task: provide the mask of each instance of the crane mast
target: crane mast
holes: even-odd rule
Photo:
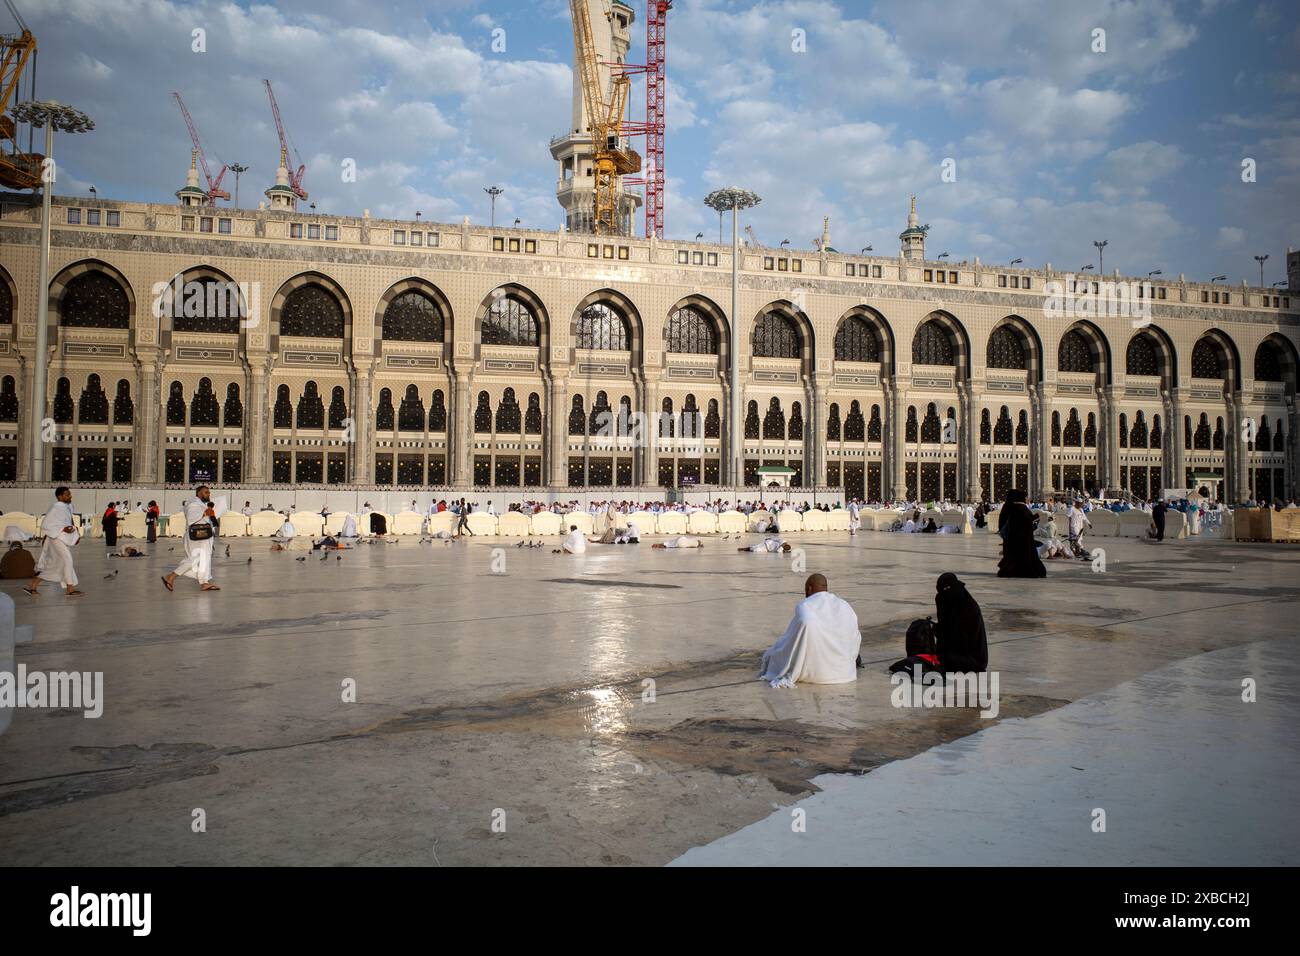
[[[229,192],[221,189],[221,183],[228,168],[224,165],[215,179],[212,175],[202,147],[197,129],[186,106],[180,93],[174,90],[173,95],[180,109],[190,135],[194,149],[203,172],[207,185],[206,201],[208,205],[215,205],[218,199],[230,199]]]

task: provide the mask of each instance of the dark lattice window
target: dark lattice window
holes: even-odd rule
[[[624,395],[619,400],[619,408],[616,426],[617,434],[622,435],[630,435],[632,430],[631,405],[631,400],[630,396]]]
[[[881,410],[879,405],[873,404],[871,410],[871,416],[868,424],[867,439],[870,442],[878,442],[882,441],[883,429],[881,415]]]
[[[941,439],[941,423],[934,403],[929,403],[921,425],[921,441],[925,443],[938,443]]]
[[[674,437],[674,430],[675,422],[673,410],[673,403],[671,398],[663,398],[661,410],[659,417],[658,432],[659,437],[663,438],[665,437],[669,438]]]
[[[385,341],[428,342],[441,343],[444,338],[444,318],[438,305],[426,295],[417,291],[406,291],[395,297],[385,309],[382,321],[382,336]]]
[[[292,290],[285,299],[280,316],[280,334],[286,336],[304,336],[341,338],[344,334],[345,321],[343,309],[336,296],[320,284],[310,283]]]
[[[582,395],[574,395],[572,402],[568,425],[570,435],[585,435],[586,417]]]
[[[905,442],[916,442],[918,439],[918,422],[915,406],[909,406],[905,426]]]
[[[1087,373],[1094,371],[1095,365],[1091,347],[1089,342],[1083,334],[1077,330],[1070,330],[1061,339],[1058,351],[1058,369],[1063,372]]]
[[[744,423],[744,439],[758,439],[760,436],[760,423],[758,409],[758,405],[756,401],[751,401],[748,403],[746,416]]]
[[[348,411],[344,387],[336,386],[331,389],[331,399],[328,411],[328,424],[330,429],[343,429],[348,415]]]
[[[689,306],[676,310],[671,314],[665,330],[666,350],[671,353],[709,354],[717,354],[718,350],[717,334],[712,323],[700,310]]]
[[[708,410],[705,419],[705,437],[715,439],[720,438],[720,420],[719,405],[716,399],[709,400]]]
[[[1193,432],[1191,416],[1184,416],[1184,448],[1189,450],[1193,448]],[[1207,416],[1202,413],[1201,422],[1204,423],[1207,421]],[[1206,431],[1206,437],[1207,443],[1206,448],[1208,448],[1208,440],[1209,432],[1207,424]]]
[[[394,426],[395,414],[392,402],[392,391],[388,388],[383,388],[380,392],[376,415],[376,429],[384,431],[391,431]]]
[[[100,377],[96,374],[90,374],[86,386],[81,393],[79,401],[79,421],[84,424],[108,424],[108,398],[102,387]]]
[[[1096,417],[1094,413],[1088,413],[1086,422],[1086,426],[1084,430],[1083,443],[1085,447],[1095,447],[1097,435],[1096,422]]]
[[[844,440],[852,442],[861,442],[865,440],[866,423],[858,401],[852,400],[850,406],[849,411],[845,419],[844,428]]]
[[[1268,417],[1262,415],[1256,435],[1255,448],[1262,450],[1269,450],[1271,445],[1272,440]]]
[[[597,391],[589,416],[589,429],[588,434],[600,434],[602,427],[607,429],[610,415],[610,406],[607,393],[603,391]]]
[[[435,389],[431,400],[428,424],[430,432],[445,432],[447,427],[447,412],[444,392],[440,389]]]
[[[1213,436],[1213,450],[1220,451],[1224,450],[1224,419],[1219,416],[1216,420],[1216,425]]]
[[[1149,446],[1153,449],[1158,449],[1162,447],[1162,431],[1160,415],[1153,415]]]
[[[525,418],[525,434],[541,434],[543,423],[542,412],[540,406],[540,396],[536,393],[530,393]]]
[[[1003,325],[994,330],[989,339],[987,349],[987,366],[991,368],[1006,369],[1025,369],[1027,366],[1025,350],[1021,339],[1010,327]]]
[[[914,363],[918,364],[940,366],[955,366],[955,360],[952,340],[946,329],[933,319],[920,326],[913,340],[912,354]]]
[[[785,314],[773,312],[763,315],[756,322],[753,337],[753,349],[752,354],[756,357],[783,358],[800,358],[800,337],[794,320]]]
[[[277,396],[273,411],[273,427],[278,428],[292,428],[293,407],[290,398],[290,391],[288,385],[277,386]]]
[[[398,409],[398,431],[407,431],[422,432],[425,427],[425,411],[424,404],[420,396],[418,387],[414,384],[408,384]]]
[[[1192,373],[1193,377],[1209,379],[1222,379],[1224,375],[1224,370],[1221,363],[1219,351],[1208,338],[1201,338],[1194,347],[1192,357]]]
[[[0,384],[0,421],[11,422],[17,422],[19,415],[19,403],[16,391],[16,382],[14,376],[4,376]]]
[[[1281,452],[1285,450],[1285,434],[1282,420],[1279,416],[1277,430],[1274,440],[1274,451]]]
[[[1002,406],[993,433],[993,445],[1012,445],[1014,432],[1012,420],[1007,406]],[[1059,415],[1056,415],[1054,421],[1057,429],[1056,438],[1059,438]]]
[[[1119,417],[1118,434],[1118,442],[1120,447],[1128,448],[1129,443],[1129,432],[1127,422],[1127,415],[1122,413]]]
[[[1277,343],[1266,340],[1260,344],[1255,354],[1254,371],[1254,377],[1257,381],[1278,382],[1283,381],[1283,373],[1282,350]]]
[[[696,396],[688,393],[684,400],[680,418],[681,420],[680,435],[684,438],[702,438],[702,423],[700,419]]]
[[[1051,421],[1051,445],[1056,446],[1061,446],[1061,424],[1059,412],[1053,410]]]
[[[230,383],[227,388],[226,398],[223,409],[224,426],[229,427],[242,427],[242,405],[240,397],[240,388],[238,384]]]
[[[1066,422],[1064,427],[1063,438],[1063,445],[1070,447],[1079,447],[1082,443],[1081,425],[1077,409],[1071,408]]]
[[[481,391],[478,395],[474,415],[474,432],[481,434],[491,434],[493,417],[490,403],[490,397],[487,391]]]
[[[838,403],[832,403],[829,408],[827,424],[827,441],[837,441],[841,439],[841,430],[840,409]]]
[[[484,318],[481,331],[481,341],[483,345],[535,346],[539,344],[538,322],[530,308],[517,298],[506,296],[494,300]]]
[[[119,425],[133,425],[134,413],[134,406],[130,391],[130,382],[124,378],[117,383],[116,394],[113,409],[113,423]]]
[[[233,284],[211,278],[202,278],[185,282],[181,297],[172,303],[173,329],[182,332],[234,334],[239,332],[241,312],[239,291]]]
[[[842,323],[836,333],[834,341],[834,357],[836,361],[873,362],[880,362],[880,343],[875,330],[865,319],[859,316],[851,316]]]
[[[980,443],[984,445],[988,445],[992,443],[992,429],[989,412],[987,408],[981,410],[980,425]]]
[[[763,419],[762,435],[763,439],[783,439],[785,435],[785,416],[778,398],[774,397],[770,399],[769,406]]]
[[[1139,375],[1154,376],[1159,374],[1159,365],[1156,347],[1150,336],[1140,334],[1134,337],[1129,343],[1126,358],[1126,373],[1130,375]]]
[[[169,394],[166,411],[166,422],[168,426],[184,426],[186,417],[186,405],[183,395],[183,388],[180,382],[174,380],[169,387]]]
[[[70,281],[65,289],[59,306],[60,324],[66,327],[128,329],[130,321],[130,309],[128,297],[120,285],[107,274],[97,271],[90,271],[77,276]]]
[[[0,324],[11,324],[13,321],[13,301],[12,294],[9,289],[7,284],[0,279]]]
[[[1130,447],[1137,448],[1145,448],[1148,444],[1148,433],[1143,411],[1139,411],[1135,413],[1134,421],[1129,438]]]
[[[1027,412],[1022,410],[1018,416],[1016,430],[1016,445],[1021,446],[1027,446],[1029,437],[1029,425]]]
[[[596,303],[583,309],[578,318],[576,347],[582,349],[624,351],[629,350],[630,335],[627,323],[621,314],[608,304]]]
[[[212,387],[212,383],[209,378],[205,377],[200,379],[197,390],[191,401],[190,410],[190,421],[192,426],[216,427],[220,419],[219,403]]]
[[[498,405],[495,418],[495,430],[499,433],[516,434],[521,433],[522,419],[521,409],[515,395],[513,388],[506,388]]]
[[[75,407],[70,390],[70,381],[66,378],[60,378],[56,384],[56,391],[53,402],[53,420],[59,424],[73,424]]]

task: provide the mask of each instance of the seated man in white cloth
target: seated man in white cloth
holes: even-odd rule
[[[861,641],[857,616],[849,604],[828,591],[825,576],[813,573],[805,582],[805,598],[796,607],[794,615],[785,632],[763,656],[761,678],[775,687],[790,687],[800,681],[808,683],[848,683],[857,679],[856,661]]]
[[[280,543],[286,543],[292,540],[296,535],[296,530],[286,514],[284,521],[276,535],[274,536],[274,540]]]
[[[581,554],[586,552],[587,544],[587,540],[584,534],[578,529],[576,525],[571,525],[568,533],[562,541],[562,547],[559,549],[555,549],[555,553]]]
[[[699,538],[688,536],[679,536],[667,539],[663,542],[652,545],[653,549],[676,549],[683,548],[687,549],[702,548],[704,543]]]
[[[4,529],[3,539],[5,544],[22,543],[32,539],[32,535],[26,532],[16,524],[9,524]]]
[[[71,492],[65,485],[55,489],[56,500],[42,520],[41,529],[45,539],[36,567],[36,575],[24,590],[33,596],[38,596],[40,581],[45,580],[59,582],[64,588],[67,596],[79,596],[86,593],[77,589],[78,579],[75,572],[71,548],[77,543],[80,537],[71,504]]]
[[[765,553],[773,553],[780,552],[785,553],[791,551],[791,545],[778,537],[768,537],[762,543],[738,548],[738,552]]]
[[[349,513],[344,520],[341,531],[340,536],[346,538],[354,538],[358,537],[356,518]]]

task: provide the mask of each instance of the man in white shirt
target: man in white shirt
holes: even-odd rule
[[[240,512],[246,517],[250,517],[256,512],[252,509],[250,501],[246,501]]]
[[[1085,526],[1090,527],[1090,522],[1085,514],[1080,508],[1077,500],[1071,502],[1067,515],[1068,525],[1068,538],[1071,549],[1075,554],[1083,557],[1087,554],[1082,547],[1081,541]]]
[[[39,586],[42,580],[58,582],[64,587],[67,596],[80,596],[86,593],[77,589],[78,580],[73,563],[71,547],[75,545],[80,538],[71,504],[71,491],[65,486],[60,486],[54,490],[56,501],[47,512],[41,523],[41,529],[45,539],[36,567],[36,575],[24,590],[35,597],[39,595]]]
[[[202,591],[221,590],[218,586],[212,583],[212,554],[215,541],[214,533],[219,517],[207,486],[200,486],[195,490],[196,497],[187,502],[184,508],[186,526],[181,539],[186,553],[180,564],[169,574],[161,579],[169,592],[173,591],[176,578],[182,576],[194,578],[200,585]]]

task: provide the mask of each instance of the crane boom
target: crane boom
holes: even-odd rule
[[[17,124],[8,112],[18,97],[20,81],[29,61],[34,66],[34,57],[37,51],[36,40],[22,18],[12,0],[6,0],[6,5],[20,28],[20,35],[0,36],[0,185],[21,189],[35,189],[41,184],[40,170],[44,157],[40,154],[24,152],[18,144]]]
[[[220,184],[228,167],[223,166],[215,180],[212,175],[202,147],[197,129],[186,106],[180,93],[174,90],[173,95],[181,111],[208,186],[207,195],[207,201],[208,205],[214,205],[218,199],[230,199],[229,193],[221,189]]]
[[[264,79],[263,83],[268,95],[279,139],[282,156],[288,157],[290,146],[275,96],[269,79]],[[290,186],[299,199],[304,201],[308,198],[308,194],[301,184],[306,169],[297,150],[294,146],[293,153],[299,164],[298,169],[290,173]]]

